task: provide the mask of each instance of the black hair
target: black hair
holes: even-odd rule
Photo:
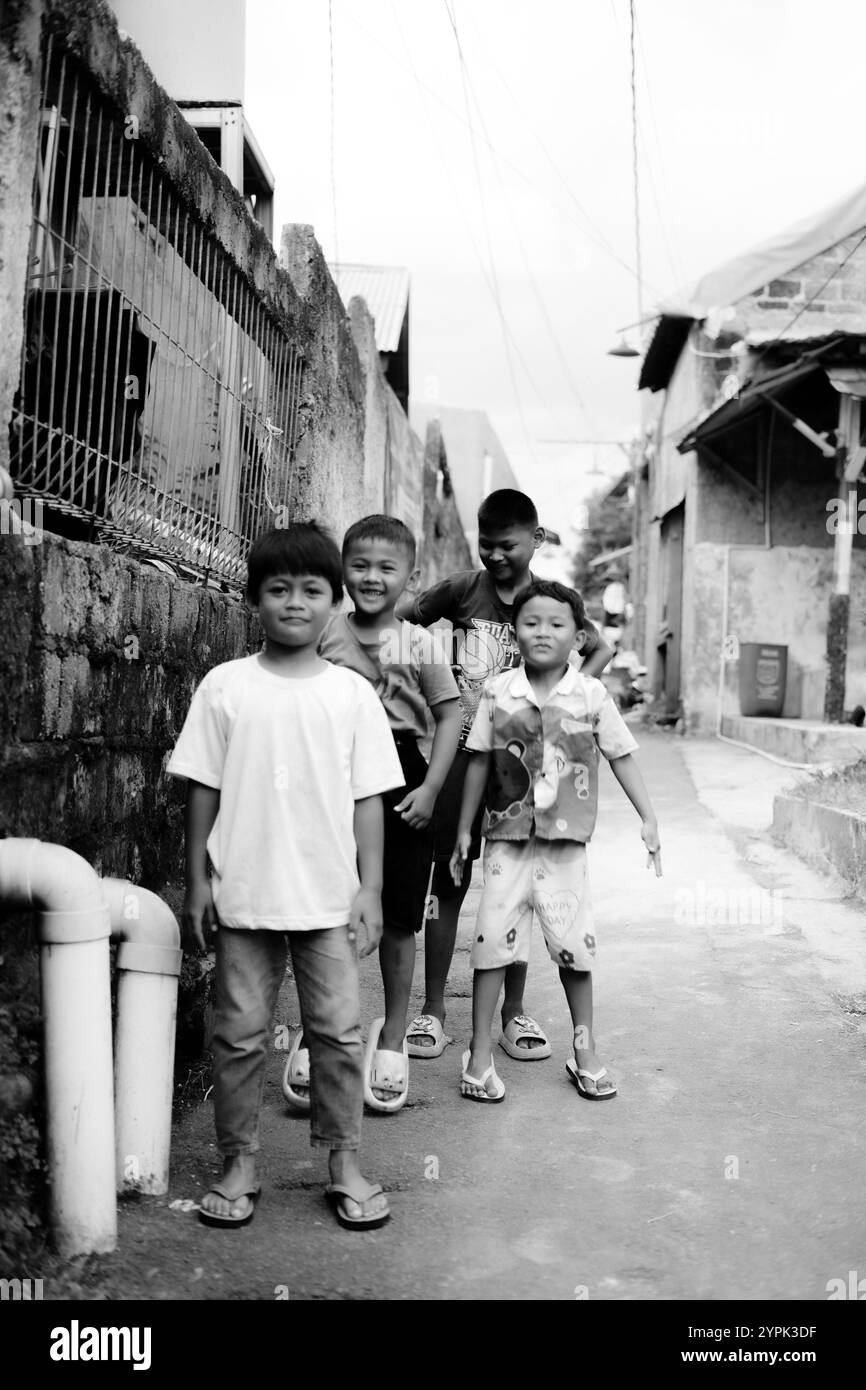
[[[573,614],[577,629],[589,632],[592,628],[588,621],[582,597],[578,591],[559,582],[541,579],[532,581],[528,586],[520,590],[514,600],[512,608],[512,625],[515,626],[520,612],[527,602],[536,597],[547,597],[568,606]]]
[[[382,540],[402,548],[409,557],[410,565],[414,566],[416,554],[416,546],[415,539],[410,529],[398,518],[382,514],[374,514],[365,517],[352,524],[345,533],[342,545],[342,554],[344,561],[349,550],[354,543],[361,540]]]
[[[525,493],[511,489],[500,489],[489,494],[482,502],[478,510],[479,529],[484,530],[499,531],[515,526],[535,530],[539,525],[537,511],[533,502]]]
[[[295,576],[306,574],[319,576],[330,584],[335,604],[343,598],[341,557],[334,540],[327,531],[314,521],[293,523],[264,533],[255,539],[247,559],[248,575],[245,594],[250,602],[257,604],[263,582],[274,575],[285,573]]]

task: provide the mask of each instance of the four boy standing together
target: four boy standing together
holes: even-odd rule
[[[463,1058],[461,1093],[485,1104],[505,1097],[490,1050],[493,1013],[504,982],[501,1044],[513,1056],[532,1061],[550,1054],[550,1044],[523,1001],[533,909],[558,967],[576,1031],[569,1075],[586,1099],[610,1099],[616,1090],[593,1048],[591,972],[595,943],[586,878],[585,845],[595,824],[597,749],[605,755],[642,820],[642,836],[659,874],[659,838],[653,810],[631,753],[636,746],[604,687],[593,677],[610,659],[573,589],[534,579],[528,565],[544,534],[528,497],[507,489],[486,498],[478,514],[482,571],[458,574],[416,597],[415,538],[395,517],[368,517],[348,529],[341,553],[313,522],[260,536],[250,551],[247,600],[260,619],[265,641],[260,653],[215,667],[199,685],[167,771],[187,779],[185,928],[200,950],[215,931],[216,979],[213,1038],[215,1121],[224,1174],[202,1199],[200,1217],[211,1225],[243,1225],[252,1218],[259,1189],[255,1174],[259,1117],[272,1020],[289,944],[303,1024],[286,1067],[284,1090],[292,1101],[311,1110],[311,1143],[329,1149],[330,1197],[341,1225],[369,1230],[389,1219],[387,1199],[361,1172],[358,1158],[362,1109],[399,1110],[408,1092],[408,1056],[438,1057],[445,1045],[445,986],[471,861],[480,853],[480,813],[486,795],[484,888],[473,940],[473,1039]],[[362,1047],[357,960],[379,947],[386,1010]],[[434,915],[426,919],[424,1012],[406,1027],[418,932],[424,921],[431,860]],[[455,643],[453,674],[427,624],[450,618]],[[434,727],[429,766],[418,749],[430,717]],[[337,612],[344,582],[355,611]]]

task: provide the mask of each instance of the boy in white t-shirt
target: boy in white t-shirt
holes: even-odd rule
[[[199,949],[206,949],[205,933],[215,932],[216,994],[212,1041],[215,1121],[224,1174],[203,1198],[199,1217],[209,1225],[240,1226],[251,1220],[260,1190],[255,1174],[260,1107],[272,1022],[289,943],[310,1060],[311,1143],[329,1149],[330,1196],[340,1225],[357,1229],[381,1226],[391,1214],[381,1188],[365,1181],[358,1163],[363,1096],[357,935],[362,926],[367,938],[361,956],[376,950],[382,933],[382,793],[404,782],[383,706],[363,677],[325,662],[316,651],[320,635],[342,597],[341,558],[335,544],[314,522],[272,531],[256,539],[248,559],[247,601],[262,623],[266,642],[259,653],[214,667],[198,686],[167,771],[187,780],[185,929]]]

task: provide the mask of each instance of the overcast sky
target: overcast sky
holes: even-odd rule
[[[411,272],[411,388],[416,399],[487,410],[522,485],[541,503],[545,523],[566,532],[575,503],[601,479],[586,476],[594,465],[613,473],[624,458],[619,450],[549,440],[626,439],[638,420],[637,360],[607,357],[621,327],[638,319],[633,183],[628,0],[333,0],[333,86],[327,0],[247,0],[246,111],[276,179],[276,223],[311,222],[328,258],[404,266]],[[851,0],[636,0],[642,296],[647,313],[661,296],[866,180],[866,106],[862,71],[866,44],[866,3]]]

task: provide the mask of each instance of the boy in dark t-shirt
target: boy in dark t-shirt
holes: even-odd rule
[[[517,490],[503,489],[490,494],[478,508],[479,553],[484,569],[460,572],[435,585],[410,602],[401,600],[397,614],[425,627],[446,618],[453,627],[453,670],[460,693],[462,724],[460,747],[437,800],[433,874],[431,893],[438,911],[428,917],[425,930],[425,1002],[423,1011],[407,1029],[408,1052],[415,1057],[437,1057],[444,1050],[445,987],[453,953],[460,910],[471,880],[471,868],[455,886],[448,867],[455,840],[468,757],[464,746],[475,716],[486,680],[521,663],[511,619],[514,599],[534,578],[528,566],[545,535],[532,500]],[[527,965],[518,961],[506,970],[500,1044],[508,1054],[520,1060],[540,1060],[550,1055],[550,1043],[536,1021],[525,1012],[523,999]],[[584,674],[598,676],[613,655],[592,627],[582,651]],[[475,819],[467,861],[479,858],[481,810]]]

